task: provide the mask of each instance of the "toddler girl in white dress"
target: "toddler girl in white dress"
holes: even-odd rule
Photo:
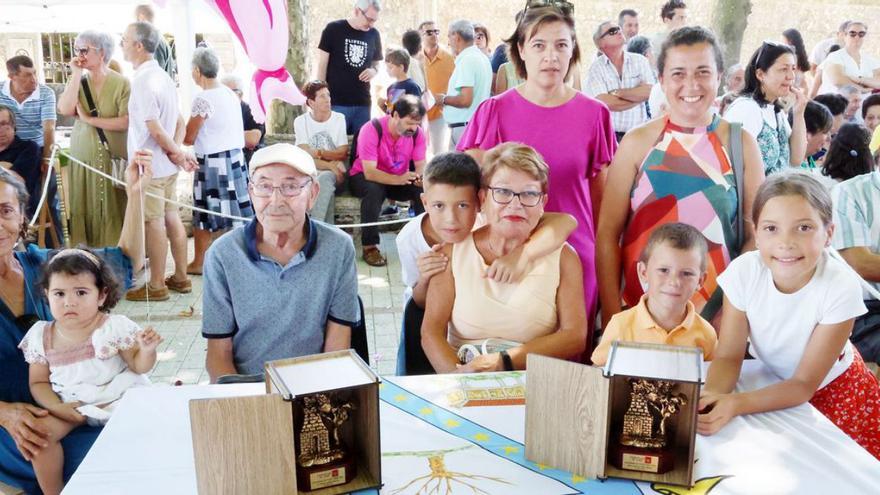
[[[46,293],[54,321],[39,321],[29,331],[19,345],[29,365],[29,381],[31,393],[35,401],[50,413],[43,419],[48,435],[48,445],[32,461],[40,487],[46,495],[59,493],[63,487],[63,451],[60,442],[70,431],[83,424],[100,425],[106,423],[115,404],[128,387],[150,384],[145,374],[151,370],[156,361],[156,349],[163,339],[151,328],[141,331],[139,326],[124,316],[107,314],[119,300],[121,293],[120,285],[110,268],[102,259],[89,251],[81,249],[66,249],[59,252],[45,264],[40,284]]]

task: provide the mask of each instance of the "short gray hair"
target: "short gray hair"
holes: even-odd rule
[[[198,69],[202,75],[208,78],[216,78],[219,72],[220,67],[220,63],[218,58],[214,51],[206,47],[199,47],[194,50],[192,57],[192,67]]]
[[[365,11],[372,7],[378,12],[382,9],[380,0],[356,0],[354,6],[359,9]]]
[[[115,44],[110,36],[105,33],[92,30],[86,30],[79,34],[75,40],[75,44],[80,41],[88,44],[101,51],[102,58],[105,64],[109,62],[114,52]]]
[[[156,28],[147,22],[135,22],[130,25],[134,27],[135,39],[130,41],[135,41],[141,44],[148,53],[153,54],[155,53],[159,43],[160,34]]]
[[[599,40],[601,39],[604,29],[604,27],[608,25],[613,24],[613,21],[607,20],[600,23],[596,28],[592,36],[594,44],[598,46]]]
[[[454,33],[459,35],[464,42],[473,42],[475,38],[475,31],[473,23],[468,20],[460,19],[452,22],[449,26],[449,32]]]

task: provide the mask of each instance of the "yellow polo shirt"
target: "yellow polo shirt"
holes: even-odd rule
[[[687,313],[682,323],[671,331],[667,331],[655,323],[646,306],[647,295],[643,295],[636,306],[613,316],[603,334],[600,342],[591,357],[594,364],[600,366],[604,365],[607,359],[609,350],[613,341],[617,340],[621,341],[693,347],[698,347],[703,350],[704,358],[707,362],[712,359],[717,340],[717,334],[711,324],[695,312],[694,305],[688,300],[687,305]]]
[[[455,68],[455,62],[452,54],[440,47],[432,60],[422,51],[427,81],[427,86],[433,95],[446,94],[448,90],[448,83]],[[426,113],[429,120],[434,120],[442,116],[442,110],[439,105],[436,105]]]

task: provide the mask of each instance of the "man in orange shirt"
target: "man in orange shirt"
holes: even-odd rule
[[[448,89],[448,83],[455,67],[454,58],[451,53],[439,46],[439,37],[440,31],[433,21],[425,21],[420,24],[419,29],[422,39],[423,52],[418,56],[420,62],[425,69],[427,77],[427,86],[433,95],[446,94]],[[430,149],[432,156],[448,150],[449,130],[443,117],[441,105],[435,105],[427,113],[429,123],[430,141]]]

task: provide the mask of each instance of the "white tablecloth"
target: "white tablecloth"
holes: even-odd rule
[[[706,483],[716,484],[710,494],[880,494],[880,463],[809,405],[805,404],[791,409],[736,418],[719,433],[710,437],[697,436],[696,479],[706,479],[691,492],[652,487],[648,484],[615,485],[614,493],[705,493]],[[263,384],[199,386],[135,388],[126,393],[108,424],[64,491],[65,495],[124,494],[197,494],[189,417],[188,401],[197,398],[262,394]],[[414,445],[436,437],[438,449],[453,447],[464,442],[388,404],[382,403],[383,494],[404,486],[428,465],[421,459],[395,457],[402,448],[423,449]],[[460,416],[520,443],[524,441],[524,406],[512,406],[455,408],[449,405],[449,391],[456,387],[458,378],[453,376],[427,376],[423,377],[388,377],[384,379]],[[546,493],[576,492],[556,481],[514,466],[508,472],[503,464],[509,462],[483,450],[466,448],[462,456],[487,456],[486,470],[507,471],[510,484],[533,487],[524,493],[534,493],[534,483],[546,483]],[[745,362],[739,388],[752,389],[777,381],[756,362]],[[517,491],[505,484],[486,483],[479,486],[491,493],[510,493]],[[446,454],[447,470],[453,471],[454,463],[477,457],[456,457],[457,453]],[[470,465],[470,474],[483,474],[479,466]],[[401,493],[415,493],[416,485]],[[454,486],[455,490],[471,491],[463,486]]]

